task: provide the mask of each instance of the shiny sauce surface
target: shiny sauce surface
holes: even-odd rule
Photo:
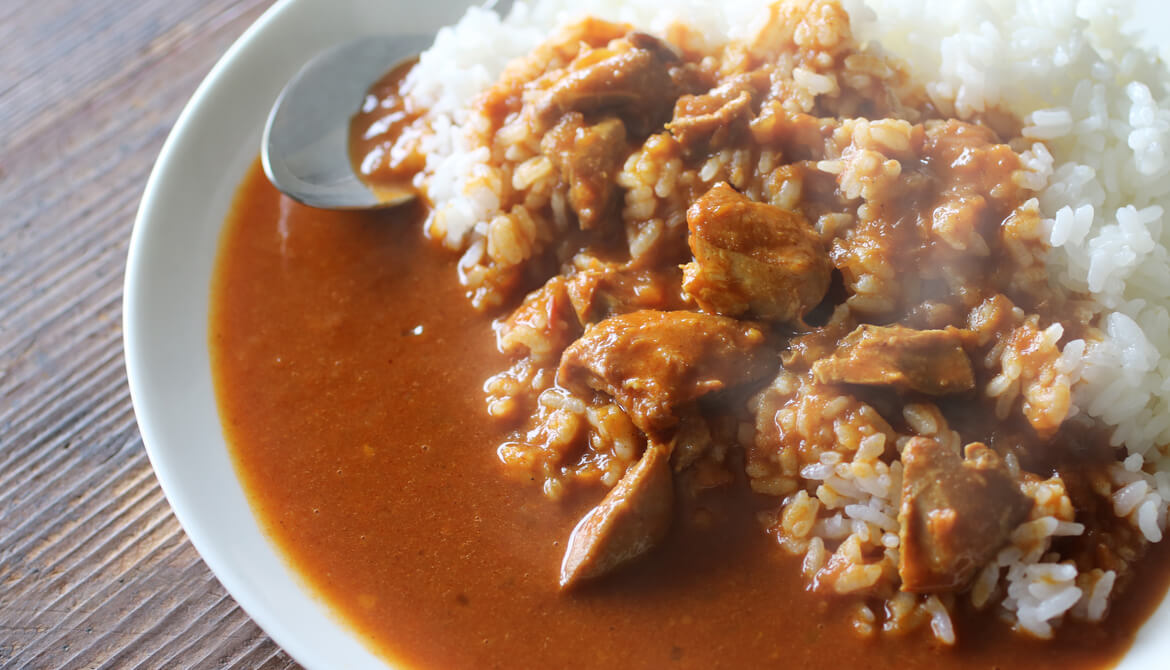
[[[536,485],[507,478],[493,450],[509,427],[491,424],[484,411],[481,383],[500,366],[489,315],[472,310],[456,279],[453,256],[422,239],[423,205],[369,214],[317,211],[283,198],[267,183],[257,162],[242,183],[222,237],[213,288],[210,340],[221,417],[240,477],[259,520],[296,572],[374,651],[404,667],[623,668],[972,668],[1106,668],[1128,648],[1134,632],[1166,591],[1170,550],[1157,544],[1139,566],[1138,584],[1114,600],[1113,612],[1102,625],[1065,622],[1052,643],[1019,639],[991,613],[958,612],[959,643],[949,650],[923,634],[863,639],[853,633],[850,614],[827,597],[805,591],[798,564],[757,527],[755,511],[775,502],[756,499],[742,482],[697,501],[705,513],[689,510],[679,518],[702,520],[676,524],[664,546],[617,575],[569,594],[557,591],[558,564],[573,523],[605,493],[590,490],[560,502],[545,500]]]
[[[393,68],[377,81],[367,93],[360,108],[350,121],[348,142],[352,168],[368,187],[384,199],[404,191],[418,193],[413,185],[414,177],[425,166],[425,156],[418,145],[423,138],[423,111],[402,90],[405,79],[418,60],[411,59]]]

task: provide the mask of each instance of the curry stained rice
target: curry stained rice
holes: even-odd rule
[[[599,485],[598,502],[570,537],[560,580],[565,589],[599,578],[652,549],[668,531],[678,498],[700,501],[744,480],[767,504],[758,522],[783,551],[798,557],[809,590],[853,603],[854,629],[862,637],[926,629],[947,645],[961,636],[950,616],[961,599],[1024,634],[1047,639],[1065,617],[1103,620],[1111,594],[1128,587],[1133,565],[1164,531],[1170,478],[1155,466],[1162,443],[1128,446],[1116,424],[1077,406],[1077,392],[1093,380],[1083,359],[1116,335],[1095,294],[1052,279],[1053,229],[1051,208],[1054,152],[1036,114],[1025,119],[914,79],[909,64],[854,35],[852,14],[834,0],[786,0],[760,7],[746,32],[720,41],[685,20],[646,26],[591,17],[571,20],[491,79],[457,105],[434,95],[436,51],[404,78],[397,104],[432,107],[379,150],[383,156],[414,156],[400,165],[362,163],[370,181],[410,178],[433,200],[426,234],[458,252],[457,273],[475,307],[498,312],[497,344],[512,364],[484,382],[487,415],[514,428],[496,453],[516,480],[536,480],[552,503],[572,490]]]

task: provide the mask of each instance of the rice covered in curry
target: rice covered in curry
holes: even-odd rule
[[[1143,431],[1130,424],[1159,416],[1166,399],[1154,388],[1129,416],[1110,416],[1102,364],[1150,316],[1140,304],[1133,316],[1089,275],[1078,279],[1074,228],[1084,241],[1093,222],[1092,199],[1070,189],[1081,166],[1070,152],[1071,111],[1018,110],[989,94],[915,77],[913,67],[854,30],[872,31],[872,17],[832,0],[786,0],[752,7],[749,19],[724,33],[677,17],[637,23],[636,11],[552,21],[550,5],[519,5],[504,24],[474,9],[454,31],[513,29],[529,40],[542,22],[560,26],[497,72],[472,70],[465,85],[443,81],[456,33],[443,34],[383,107],[420,109],[362,165],[371,181],[413,179],[434,205],[426,233],[459,253],[456,270],[474,306],[499,313],[496,342],[512,363],[484,382],[487,415],[514,428],[497,455],[514,479],[540,485],[552,504],[573,489],[594,487],[599,501],[569,538],[559,580],[567,590],[599,578],[652,549],[669,530],[680,497],[701,501],[740,481],[766,501],[758,523],[781,551],[798,556],[809,590],[854,603],[855,630],[863,637],[927,627],[945,644],[959,636],[949,614],[961,598],[1030,636],[1049,637],[1065,616],[1095,621],[1107,616],[1110,594],[1128,587],[1132,566],[1165,529],[1170,477],[1158,467],[1169,424]],[[1160,228],[1161,206],[1134,198],[1115,225]],[[1164,168],[1135,148],[1138,171],[1147,176]]]

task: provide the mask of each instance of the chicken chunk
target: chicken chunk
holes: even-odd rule
[[[584,394],[594,389],[612,396],[638,427],[653,439],[666,438],[679,421],[676,410],[712,392],[757,381],[775,372],[777,364],[761,330],[754,325],[723,317],[686,311],[672,312],[644,310],[608,318],[587,328],[582,336],[565,350],[557,375],[557,383]]]
[[[569,112],[579,112],[587,116],[602,113],[615,115],[623,121],[631,135],[644,136],[661,127],[669,117],[678,93],[670,72],[670,65],[677,57],[668,45],[644,33],[632,33],[625,38],[631,44],[629,48],[571,71],[549,88],[544,97],[537,102],[535,111],[537,123],[550,128]]]
[[[798,320],[823,299],[829,287],[832,267],[829,257],[817,233],[800,215],[766,204],[751,201],[725,183],[719,183],[692,204],[687,213],[689,244],[695,260],[684,266],[684,289],[705,311],[728,316],[751,315],[765,320],[789,322]]]
[[[611,209],[617,192],[616,177],[630,151],[627,143],[625,127],[617,118],[609,118],[594,125],[586,125],[580,112],[564,115],[560,122],[544,136],[541,143],[542,151],[556,166],[562,178],[569,186],[569,205],[578,216],[581,229],[595,228]]]
[[[676,101],[672,120],[667,124],[667,128],[688,155],[697,156],[709,151],[713,147],[723,146],[746,129],[753,115],[753,90],[748,80],[744,78],[730,81],[701,95],[684,95]]]
[[[902,326],[884,326],[862,325],[842,339],[838,348],[830,357],[817,362],[811,367],[817,379],[823,383],[843,383],[886,386],[938,396],[970,390],[974,387],[974,373],[970,360],[963,347],[963,331],[952,327],[941,330],[916,330]]]
[[[900,549],[899,570],[903,591],[934,592],[955,590],[967,584],[981,567],[999,551],[1017,525],[1027,518],[1032,501],[1022,492],[1016,480],[996,453],[981,443],[967,444],[964,458],[932,439],[917,437],[909,441],[902,452],[903,474],[902,500],[898,518],[900,526]]]
[[[599,321],[613,315],[648,309],[667,311],[685,309],[690,306],[681,288],[682,273],[676,266],[648,269],[636,269],[592,259],[586,259],[580,265],[585,265],[569,278],[567,292],[580,323],[588,323]]]
[[[669,463],[669,451],[664,445],[650,444],[637,464],[631,467],[600,503],[583,517],[571,534],[561,566],[559,582],[562,589],[571,587],[580,582],[601,576],[652,549],[665,537],[673,516],[673,479]]]

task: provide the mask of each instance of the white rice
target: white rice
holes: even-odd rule
[[[1048,259],[1049,280],[1071,292],[1090,293],[1098,304],[1100,337],[1064,342],[1061,366],[1074,384],[1074,408],[1112,427],[1112,443],[1128,447],[1112,471],[1114,511],[1154,543],[1165,533],[1170,487],[1166,447],[1170,442],[1170,260],[1165,216],[1170,206],[1170,86],[1166,66],[1122,29],[1126,19],[1112,3],[1078,0],[996,0],[941,2],[922,0],[845,0],[858,40],[878,40],[886,50],[905,59],[939,109],[962,117],[998,106],[1024,120],[1023,136],[1039,141],[1023,154],[1053,250]],[[410,78],[410,93],[431,108],[435,133],[425,148],[428,158],[423,180],[451,246],[460,247],[474,227],[484,229],[500,204],[489,188],[470,188],[487,149],[472,151],[463,131],[469,116],[469,102],[499,76],[507,62],[530,51],[558,26],[585,15],[626,21],[657,33],[678,19],[701,31],[710,45],[748,34],[769,0],[714,2],[707,0],[548,0],[537,3],[517,2],[503,21],[492,11],[473,7],[458,24],[441,31]],[[973,598],[987,597],[1006,567],[1004,607],[1022,630],[1043,638],[1051,635],[1053,624],[1071,610],[1092,621],[1103,617],[1115,574],[1078,575],[1074,566],[1044,560],[1051,537],[1084,532],[1078,524],[1052,519],[1026,524],[1031,550],[1012,544],[978,577]],[[896,552],[897,473],[882,480],[852,477],[846,464],[824,461],[805,467],[802,477],[821,482],[817,494],[834,514],[817,520],[805,567],[825,560],[822,540],[839,540],[859,531],[872,533]],[[925,603],[937,638],[953,643],[954,633],[942,602],[932,597]],[[484,252],[481,244],[467,249],[463,264],[473,264]],[[862,461],[877,457],[880,443],[865,448]],[[824,83],[798,72],[812,89]]]

